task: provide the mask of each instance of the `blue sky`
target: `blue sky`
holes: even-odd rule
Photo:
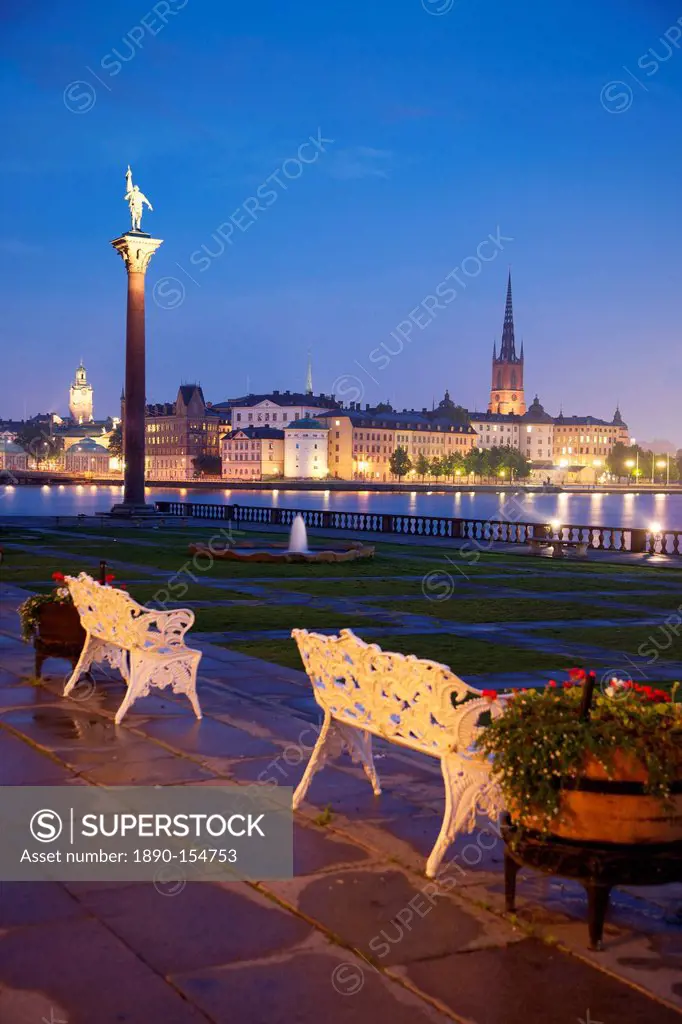
[[[347,0],[343,3],[191,0],[105,4],[13,0],[3,5],[1,28],[2,218],[0,232],[4,388],[0,416],[65,409],[69,381],[82,355],[95,390],[95,414],[116,413],[123,374],[126,271],[109,242],[130,224],[124,194],[126,164],[154,206],[142,228],[165,240],[147,272],[148,400],[173,400],[179,383],[198,380],[213,402],[250,390],[302,388],[308,348],[312,348],[315,388],[373,404],[387,398],[399,406],[427,407],[448,388],[455,399],[473,408],[487,403],[492,343],[501,333],[508,264],[512,266],[517,338],[525,341],[527,394],[537,392],[548,410],[612,416],[617,400],[636,437],[682,439],[679,408],[681,358],[679,209],[682,48],[674,28],[682,8],[664,1],[580,0],[565,6],[540,0]],[[454,299],[428,319],[421,309],[408,343],[382,367],[371,356],[394,332],[450,272],[468,260]],[[319,134],[328,141],[309,164],[293,164],[303,142]],[[500,234],[509,240],[477,268],[476,253],[483,239]],[[247,213],[257,189],[275,195]],[[229,243],[212,239],[222,224]]]

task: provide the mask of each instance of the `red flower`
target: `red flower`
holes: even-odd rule
[[[557,682],[553,679],[548,682],[548,687],[551,688],[556,688],[557,686]]]
[[[126,585],[122,583],[118,585],[118,589],[125,590],[127,589]]]
[[[574,684],[572,681],[568,680],[562,683],[562,687],[566,689],[573,688]]]
[[[497,691],[488,689],[482,691],[482,697],[488,701],[493,703],[497,698]]]
[[[112,583],[116,578],[117,577],[113,574],[106,574],[105,577],[105,582],[108,584]]]
[[[586,673],[584,669],[578,668],[573,668],[568,670],[568,675],[570,680],[577,683],[582,682],[586,679]]]
[[[52,573],[52,579],[57,582],[59,582],[64,581],[65,577],[64,574],[58,571],[56,571]]]

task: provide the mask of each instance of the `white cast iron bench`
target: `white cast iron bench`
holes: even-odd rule
[[[94,661],[106,661],[119,670],[127,683],[127,692],[115,716],[115,722],[119,724],[135,700],[149,694],[152,687],[163,689],[169,686],[175,691],[186,694],[198,719],[203,718],[196,692],[196,679],[201,652],[185,646],[184,636],[194,622],[194,613],[189,609],[159,611],[142,607],[125,591],[101,584],[82,572],[78,577],[64,577],[80,616],[86,639],[78,662],[64,689],[64,697],[72,691],[82,674],[88,671]]]
[[[504,701],[489,702],[443,664],[380,650],[379,646],[366,644],[349,629],[342,629],[339,636],[329,637],[294,628],[292,632],[313,687],[315,699],[324,712],[324,721],[308,764],[293,797],[294,811],[302,803],[315,772],[346,749],[354,761],[361,763],[376,796],[382,792],[372,756],[372,735],[440,759],[445,789],[445,811],[441,831],[426,864],[426,876],[434,878],[448,848],[458,832],[473,830],[479,813],[495,821],[504,808],[501,792],[490,776],[488,759],[474,750],[472,745],[481,728],[478,723],[483,710],[496,717],[503,713]]]

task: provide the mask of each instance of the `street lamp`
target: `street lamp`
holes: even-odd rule
[[[666,460],[661,459],[656,462],[656,467],[660,469],[666,468],[666,485],[669,485],[670,477],[669,452]]]

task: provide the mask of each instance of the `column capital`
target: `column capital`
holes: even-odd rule
[[[128,273],[145,273],[153,255],[163,241],[141,232],[134,232],[130,231],[110,242],[125,262]]]

